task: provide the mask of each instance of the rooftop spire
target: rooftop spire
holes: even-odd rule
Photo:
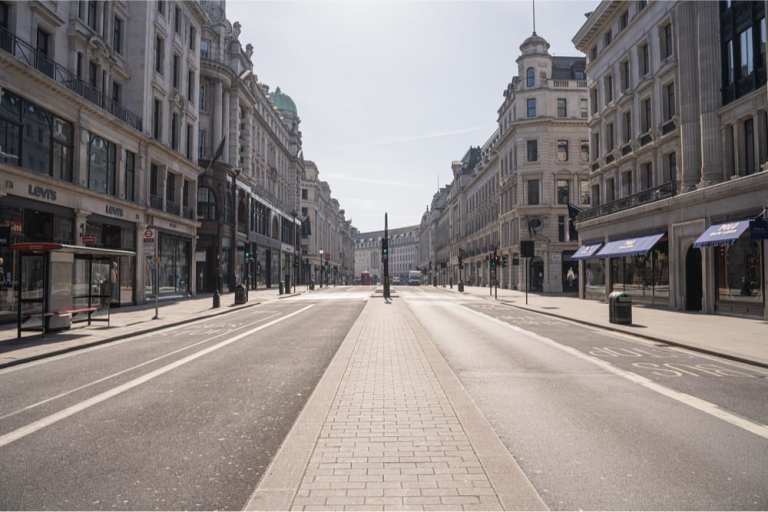
[[[536,35],[536,31],[535,14],[535,0],[532,0],[532,4],[533,22],[533,35]]]

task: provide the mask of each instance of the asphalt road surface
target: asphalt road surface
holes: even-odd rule
[[[241,509],[365,303],[358,296],[331,300],[292,300],[276,301],[200,322],[0,371],[0,509]]]
[[[767,509],[768,503],[768,374],[766,370],[591,328],[475,298],[427,287],[400,291],[489,421],[551,509]]]

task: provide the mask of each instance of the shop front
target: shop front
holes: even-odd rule
[[[711,250],[713,254],[714,278],[714,298],[715,312],[748,316],[763,317],[765,313],[765,259],[764,240],[768,235],[768,221],[762,218],[756,218],[712,225],[695,241],[692,248],[699,250]]]
[[[70,209],[25,198],[8,195],[0,198],[0,322],[11,322],[16,320],[17,298],[16,284],[18,280],[18,256],[11,248],[12,244],[26,242],[53,242],[65,244],[74,244],[74,212]],[[52,195],[55,201],[55,191],[49,191]]]
[[[135,252],[136,248],[136,224],[95,214],[90,214],[87,218],[85,229],[81,236],[81,243],[86,246]],[[110,260],[111,284],[111,306],[127,305],[135,303],[135,256],[112,256]]]
[[[670,302],[669,255],[669,246],[665,232],[650,235],[607,242],[596,254],[597,257],[608,259],[608,264],[610,291],[622,291],[632,296],[636,302],[669,306]]]
[[[582,298],[603,300],[606,296],[605,289],[605,265],[604,261],[596,256],[603,244],[600,242],[593,242],[582,245],[571,257],[572,261],[580,262],[580,292]]]
[[[145,291],[144,296],[146,300],[154,298],[156,290],[160,299],[164,299],[187,297],[193,293],[192,286],[192,238],[178,233],[173,233],[157,229],[157,242],[144,242],[144,277]],[[155,258],[155,246],[158,252]]]

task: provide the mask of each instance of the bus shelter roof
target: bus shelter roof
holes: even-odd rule
[[[71,253],[81,255],[104,256],[135,256],[136,252],[132,251],[95,247],[64,244],[52,242],[23,242],[11,245],[11,250],[22,252],[35,252],[39,253],[52,252],[58,252]]]

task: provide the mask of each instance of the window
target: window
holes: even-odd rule
[[[150,195],[156,197],[158,196],[160,175],[159,168],[156,164],[152,163],[150,170]]]
[[[622,176],[622,197],[627,197],[631,196],[632,192],[632,171],[625,171]]]
[[[600,132],[592,132],[592,155],[594,160],[598,159],[600,155]]]
[[[98,88],[98,67],[97,63],[93,61],[89,61],[89,84],[94,91]]]
[[[199,102],[199,110],[202,112],[208,112],[207,97],[207,83],[201,79],[199,89],[200,89]]]
[[[534,87],[535,83],[535,71],[533,67],[529,67],[526,71],[526,86],[530,88],[530,87]]]
[[[175,54],[173,56],[172,83],[172,85],[175,89],[179,89],[179,83],[180,63],[180,59],[179,55]]]
[[[614,124],[609,122],[606,126],[606,150],[610,153],[614,148],[615,141],[614,136]]]
[[[539,205],[539,179],[532,179],[527,181],[528,205]]]
[[[112,84],[112,102],[116,105],[121,103],[122,91],[122,87],[120,83],[113,81]]]
[[[116,185],[116,145],[92,133],[89,138],[88,149],[88,188],[101,193],[116,196]]]
[[[178,142],[179,134],[179,126],[178,115],[174,112],[171,119],[171,148],[174,150],[178,150],[179,146]]]
[[[626,144],[631,140],[632,136],[632,126],[631,111],[627,111],[622,114],[623,122],[623,142]]]
[[[605,95],[605,99],[606,103],[610,103],[613,99],[613,79],[611,74],[609,74],[604,78]]]
[[[156,140],[160,140],[161,136],[161,128],[162,110],[161,103],[159,99],[154,99],[153,110],[153,136]]]
[[[201,39],[201,50],[200,50],[202,59],[203,58],[209,58],[210,50],[210,40],[206,39]]]
[[[603,42],[605,47],[606,47],[611,44],[612,40],[612,32],[613,31],[609,30],[604,33]]]
[[[527,160],[530,162],[534,162],[538,160],[537,144],[537,140],[527,140]]]
[[[650,71],[650,58],[649,47],[647,43],[645,44],[641,44],[638,48],[638,55],[639,63],[640,75],[643,76],[647,75]]]
[[[199,149],[198,154],[198,158],[201,159],[207,158],[207,131],[201,128],[198,133],[199,140],[198,141],[198,147]]]
[[[90,28],[95,31],[97,28],[97,2],[92,0],[88,2],[88,10],[87,23]]]
[[[567,205],[570,200],[570,184],[569,180],[565,179],[558,179],[556,182],[557,204],[562,205]]]
[[[135,164],[136,160],[136,154],[130,151],[125,151],[125,199],[128,201],[135,202],[136,198],[135,194],[136,180]]]
[[[648,98],[641,100],[641,132],[644,133],[650,131],[652,123],[651,100],[649,96]]]
[[[583,162],[588,162],[589,160],[589,142],[586,140],[582,140],[580,144],[581,154],[581,158]]]
[[[123,22],[121,18],[115,16],[114,20],[113,35],[113,40],[112,45],[114,51],[120,54],[122,53],[122,44]]]
[[[175,202],[175,197],[176,185],[175,187],[176,175],[169,172],[166,179],[166,201],[171,203]]]
[[[592,114],[596,114],[598,110],[598,92],[596,87],[593,87],[590,91],[591,112]]]
[[[758,67],[762,67],[765,66],[766,58],[766,44],[768,44],[766,29],[766,18],[762,17],[759,22],[760,37],[759,52],[760,53],[758,63]]]
[[[566,98],[558,98],[557,101],[557,113],[558,117],[563,118],[567,117],[567,102]]]
[[[558,161],[564,162],[568,160],[568,140],[557,140],[557,155]]]
[[[308,200],[308,190],[303,188],[301,190],[301,199],[304,200]]]
[[[164,61],[164,41],[162,37],[156,35],[155,44],[155,71],[163,75]]]
[[[194,103],[195,77],[195,72],[191,70],[188,73],[187,94],[187,98],[190,102]]]
[[[580,98],[579,102],[580,106],[580,116],[583,120],[588,118],[588,99],[586,98]]]
[[[740,48],[740,68],[741,78],[745,78],[751,75],[754,69],[753,50],[753,39],[752,26],[739,34]]]
[[[83,56],[82,52],[76,52],[76,76],[78,80],[82,80],[83,78]]]
[[[619,31],[623,30],[627,27],[628,23],[629,15],[629,11],[625,10],[621,15],[619,19]]]
[[[191,50],[195,50],[196,46],[196,27],[190,24],[189,31],[189,49]]]
[[[558,216],[558,242],[564,242],[568,241],[568,230],[566,230],[566,220],[565,216]]]
[[[647,190],[653,187],[653,170],[651,162],[647,162],[640,165],[640,174],[641,186],[642,190]]]
[[[158,0],[157,5],[157,11],[162,15],[164,15],[165,9],[165,1],[163,0]]]
[[[599,206],[600,204],[600,184],[596,184],[592,186],[591,197],[594,206]]]
[[[675,102],[675,94],[674,83],[672,82],[663,86],[664,121],[670,120],[674,116],[676,111]]]
[[[756,166],[754,136],[754,127],[752,118],[748,118],[744,123],[744,154],[745,174],[753,174],[756,170]]]
[[[597,59],[598,53],[598,47],[596,44],[590,48],[590,52],[589,53],[590,57],[590,61],[593,61]]]
[[[536,99],[534,98],[528,98],[527,101],[527,117],[530,118],[536,117]]]
[[[664,60],[668,58],[672,55],[673,42],[672,37],[672,27],[671,23],[666,23],[660,30],[660,43],[661,59]]]
[[[580,188],[579,193],[580,203],[585,205],[589,205],[591,201],[590,200],[590,185],[589,181],[585,179],[580,181],[579,184]]]
[[[630,87],[630,77],[631,79],[630,70],[630,63],[628,59],[621,62],[620,67],[620,79],[621,83],[620,83],[622,91],[627,91]]]
[[[647,4],[647,0],[638,0],[637,3],[637,11],[638,13],[645,9],[645,8]]]
[[[186,124],[185,143],[185,155],[187,159],[192,160],[193,158],[193,125],[189,123]]]
[[[677,168],[676,153],[673,152],[668,154],[666,158],[667,168],[667,178],[664,179],[665,182],[670,181],[674,182],[677,181]]]
[[[611,202],[615,200],[615,183],[614,178],[606,178],[606,202]]]
[[[181,32],[181,9],[177,6],[175,6],[174,11],[174,30],[176,34],[180,34]]]

